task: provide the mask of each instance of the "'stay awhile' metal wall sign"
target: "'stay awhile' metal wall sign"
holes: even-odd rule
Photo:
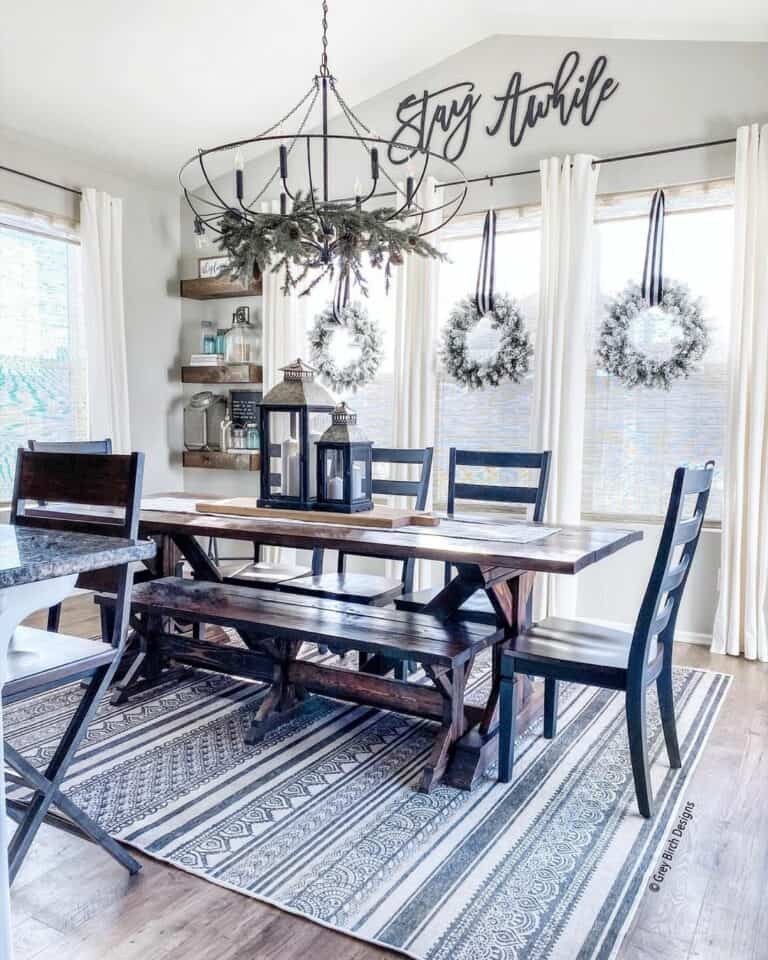
[[[483,126],[488,136],[506,135],[512,148],[520,145],[528,131],[547,118],[556,119],[563,126],[574,123],[590,126],[601,108],[619,90],[620,82],[607,74],[608,60],[602,54],[587,64],[578,51],[572,50],[565,55],[551,80],[527,83],[521,71],[513,71],[504,92],[491,96],[493,111],[492,121]],[[395,108],[397,127],[391,139],[395,142],[414,146],[413,153],[390,145],[389,159],[392,164],[406,164],[417,148],[428,149],[456,162],[467,148],[478,106],[485,95],[475,91],[474,81],[462,81],[434,91],[426,90],[406,96]]]

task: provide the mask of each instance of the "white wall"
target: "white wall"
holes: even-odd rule
[[[178,382],[179,370],[180,304],[177,281],[180,234],[177,192],[150,187],[99,168],[87,158],[47,142],[0,129],[0,156],[4,165],[77,188],[96,187],[124,200],[124,284],[132,447],[146,453],[145,488],[147,492],[178,489],[182,486],[179,458],[170,452],[179,447],[181,389]],[[72,194],[0,171],[0,199],[71,217],[78,216],[79,199]]]
[[[409,93],[442,88],[460,81],[474,81],[483,98],[475,113],[468,147],[459,162],[467,177],[535,168],[546,155],[582,152],[608,157],[654,148],[735,136],[736,127],[747,122],[768,120],[768,44],[596,40],[495,36],[462,51],[355,108],[372,129],[391,137],[397,127],[393,113],[398,102]],[[574,122],[564,127],[551,115],[528,132],[521,145],[513,149],[502,132],[490,138],[483,127],[495,117],[494,95],[503,93],[512,70],[521,70],[527,84],[551,80],[565,52],[576,48],[587,65],[600,53],[608,56],[608,74],[620,82],[619,90],[600,110],[589,128]],[[635,618],[661,530],[645,525],[643,541],[580,575],[579,615],[629,624]],[[733,175],[733,147],[727,146],[602,166],[598,191],[607,193]],[[679,623],[680,634],[710,634],[717,597],[720,533],[708,530],[703,535]],[[471,188],[464,212],[539,201],[538,176],[526,176]],[[366,162],[344,159],[332,165],[336,175],[331,187],[348,195],[357,176],[366,183]],[[185,478],[187,483],[239,494],[256,486],[247,478],[221,474],[205,478]],[[248,165],[245,178],[254,190],[276,163],[274,154]],[[182,217],[183,262],[189,272],[196,256],[191,235],[191,219],[185,211]],[[188,302],[182,307],[185,331],[200,321],[199,307]],[[295,185],[301,186],[299,162],[290,162]],[[341,76],[338,82],[344,95],[354,103],[354,90],[346,90]]]

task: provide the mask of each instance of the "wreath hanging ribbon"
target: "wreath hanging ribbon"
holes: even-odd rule
[[[495,305],[495,263],[496,241],[496,210],[488,210],[485,216],[482,236],[480,257],[478,267],[475,298],[475,304],[480,317],[493,312]]]
[[[657,306],[662,302],[663,290],[663,257],[664,235],[665,200],[664,190],[658,189],[653,196],[650,211],[641,289],[643,296],[651,307]]]
[[[341,270],[339,274],[332,304],[332,311],[333,317],[337,322],[341,324],[344,313],[349,304],[350,290],[350,281],[349,268]]]

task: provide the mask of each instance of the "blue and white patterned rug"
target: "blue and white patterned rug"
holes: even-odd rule
[[[555,741],[541,739],[539,724],[520,738],[514,783],[502,785],[489,776],[472,794],[441,786],[428,796],[415,791],[432,742],[432,723],[316,697],[299,716],[272,731],[260,746],[245,746],[242,735],[264,688],[202,671],[181,685],[159,689],[121,708],[102,706],[65,788],[106,830],[149,855],[312,919],[425,960],[561,960],[609,958],[616,952],[666,837],[730,681],[722,674],[677,668],[675,686],[684,768],[675,774],[667,766],[654,694],[650,694],[653,773],[659,813],[649,822],[637,814],[629,762],[622,697],[605,691],[568,686],[562,690],[560,726]],[[6,736],[36,764],[44,765],[80,692],[68,688],[7,709]],[[481,666],[473,677],[474,694],[480,697],[488,672]]]

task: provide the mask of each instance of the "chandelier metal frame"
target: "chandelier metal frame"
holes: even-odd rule
[[[333,262],[340,239],[334,227],[339,215],[363,211],[364,205],[379,198],[395,196],[394,205],[368,210],[382,224],[402,224],[409,237],[422,238],[437,232],[458,214],[467,195],[468,183],[458,164],[423,146],[403,143],[378,136],[347,104],[328,65],[327,0],[322,0],[322,50],[319,70],[307,92],[282,118],[258,135],[199,150],[183,164],[179,172],[179,181],[194,216],[194,230],[199,237],[210,231],[214,238],[222,236],[222,220],[257,227],[267,214],[256,207],[277,179],[280,184],[280,214],[268,213],[272,223],[277,218],[292,221],[292,206],[302,195],[289,184],[289,160],[300,145],[304,145],[308,188],[305,194],[317,223],[311,235],[302,235],[302,242],[307,252],[306,268],[326,267]],[[333,198],[329,190],[331,147],[342,142],[357,142],[366,153],[370,167],[370,183],[367,190],[355,190],[355,196]],[[278,164],[253,196],[246,203],[244,146],[279,143]],[[432,162],[439,162],[451,170],[450,194],[431,204],[421,190]],[[234,151],[233,201],[225,198],[226,186],[207,167],[206,160]],[[408,176],[400,184],[381,161],[380,151],[385,149],[390,159],[393,151],[403,151],[403,162],[409,162]],[[350,128],[351,133],[330,133],[329,128],[329,104],[332,96]],[[349,270],[343,266],[339,271],[338,305],[348,300]],[[306,132],[320,100],[320,132]],[[320,147],[321,165],[318,185],[314,166],[313,148],[317,143]],[[301,117],[296,132],[284,133],[282,127],[300,113]],[[424,223],[428,217],[441,211],[445,212],[439,224]],[[378,195],[377,189],[383,178],[393,189]],[[190,183],[201,176],[204,183],[194,188]],[[418,169],[414,169],[413,160],[419,158]],[[209,196],[200,195],[207,188]]]

